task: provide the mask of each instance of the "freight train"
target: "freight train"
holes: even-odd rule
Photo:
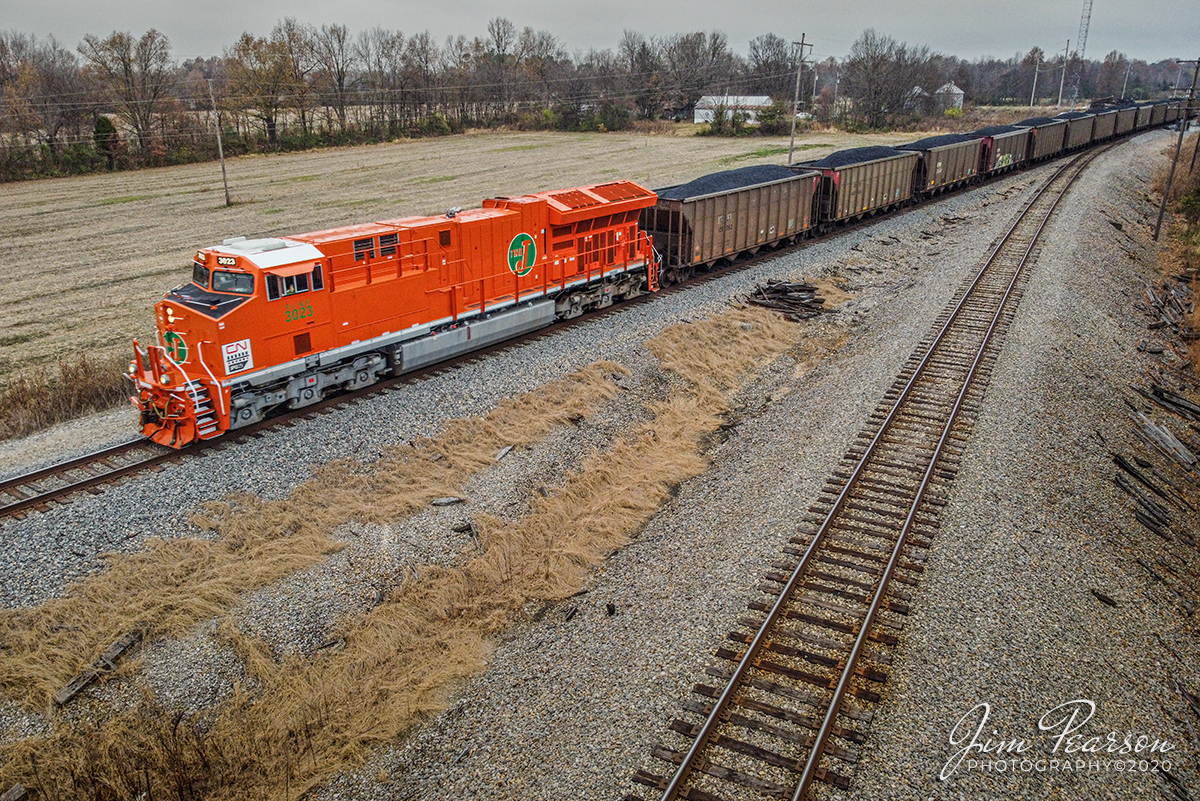
[[[155,307],[157,341],[143,348],[136,340],[129,372],[143,435],[176,449],[258,422],[275,410],[307,407],[333,392],[352,390],[644,293],[680,282],[721,262],[800,240],[1083,147],[1179,119],[1181,103],[1164,102],[1112,105],[963,134],[939,135],[896,147],[855,148],[809,162],[726,171],[654,192],[627,180],[486,201],[478,208],[281,237],[228,239],[194,254],[191,281],[174,288]]]

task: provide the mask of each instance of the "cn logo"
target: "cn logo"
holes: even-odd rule
[[[221,346],[226,376],[252,368],[253,362],[251,340],[248,338]]]

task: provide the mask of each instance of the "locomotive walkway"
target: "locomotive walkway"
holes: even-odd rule
[[[907,588],[917,584],[979,405],[1036,255],[1042,231],[1074,181],[1102,149],[1076,157],[1058,170],[1024,209],[976,274],[959,290],[911,356],[792,537],[783,560],[771,567],[759,589],[773,601],[751,600],[751,612],[714,654],[729,665],[707,669],[716,684],[699,684],[670,728],[692,741],[686,752],[659,745],[651,754],[674,770],[664,775],[638,770],[633,782],[661,793],[662,801],[682,798],[705,801],[763,797],[810,798],[817,782],[846,789],[877,700],[911,599]]]

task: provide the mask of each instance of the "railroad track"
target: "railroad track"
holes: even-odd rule
[[[201,441],[179,450],[161,448],[153,443],[136,440],[72,459],[20,476],[0,481],[0,520],[48,510],[52,503],[65,503],[77,492],[101,493],[105,485],[147,469],[210,451],[264,432],[332,411],[336,407],[359,402],[374,395],[445,372],[461,364],[471,364],[488,355],[539,340],[575,325],[581,325],[639,303],[648,302],[754,266],[778,254],[780,250],[803,246],[809,239],[798,239],[795,244],[763,249],[732,264],[695,274],[684,281],[580,317],[558,322],[553,325],[404,375],[383,380],[369,387],[331,397],[304,408],[284,413],[227,434],[215,440]],[[832,239],[855,230],[871,221],[861,221],[815,236],[819,239]]]
[[[181,452],[166,448],[148,440],[133,440],[0,481],[0,518],[20,516],[31,511],[46,511],[49,500],[61,501],[78,492],[100,493],[102,486],[178,456]]]
[[[964,284],[907,361],[784,550],[784,559],[770,568],[758,588],[764,595],[748,604],[751,611],[716,652],[720,665],[708,669],[712,684],[698,684],[683,705],[685,715],[670,724],[679,746],[658,745],[650,755],[665,764],[665,772],[637,770],[633,783],[658,792],[661,800],[724,801],[767,797],[800,800],[820,795],[822,784],[846,790],[889,668],[898,633],[920,575],[984,391],[1027,278],[1042,231],[1074,180],[1104,148],[1081,155],[1062,166],[1031,200],[973,278]],[[625,801],[642,801],[632,793]]]

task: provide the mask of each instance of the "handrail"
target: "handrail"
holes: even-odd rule
[[[201,348],[205,341],[199,341],[197,344],[197,356],[199,362],[212,381],[219,400],[222,415],[229,416],[225,408],[224,398],[222,388],[204,360]],[[209,341],[207,341],[211,344],[216,344]]]

